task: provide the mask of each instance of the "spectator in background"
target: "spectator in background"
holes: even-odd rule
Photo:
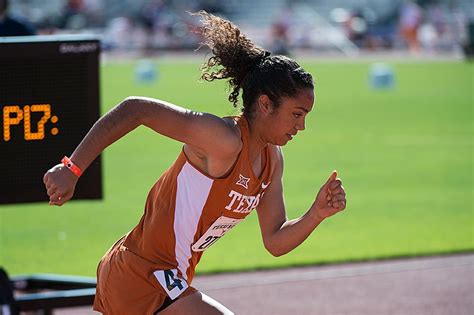
[[[400,29],[401,35],[403,39],[408,46],[411,52],[418,53],[420,50],[420,45],[418,41],[418,28],[420,27],[422,20],[422,11],[415,1],[411,0],[406,0],[404,4],[403,3],[401,7],[400,18]]]
[[[352,12],[348,18],[343,24],[347,35],[350,40],[359,47],[363,48],[367,45],[366,40],[367,42],[367,33],[368,29],[367,22],[361,9],[357,9]]]
[[[280,13],[279,13],[274,21],[271,26],[271,34],[272,42],[271,46],[274,53],[275,54],[290,56],[289,39],[289,33],[291,25],[294,24],[293,17],[293,12],[292,8],[288,2]]]
[[[142,9],[139,13],[138,20],[139,18],[139,23],[143,28],[145,37],[144,42],[144,55],[148,55],[152,53],[155,45],[154,40],[156,34],[155,33],[160,31],[159,27],[167,10],[167,5],[161,0],[155,0],[145,3]]]
[[[63,10],[64,10],[62,14],[62,19],[59,24],[59,27],[64,29],[73,29],[77,30],[85,27],[87,24],[86,7],[83,0],[68,0]]]
[[[0,36],[21,36],[36,35],[35,29],[28,23],[12,17],[7,13],[9,2],[8,0],[0,0]]]
[[[445,10],[443,10],[443,8],[440,4],[438,0],[436,0],[429,6],[428,7],[428,14],[430,21],[433,25],[436,31],[438,38],[442,38],[445,33],[447,29],[446,18],[445,14],[446,14]]]

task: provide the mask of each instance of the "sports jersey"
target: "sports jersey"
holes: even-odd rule
[[[138,289],[140,281],[145,287],[142,291],[151,292],[153,288],[158,288],[173,299],[196,291],[190,285],[194,276],[196,266],[204,251],[247,216],[258,205],[271,181],[275,161],[268,145],[262,150],[262,168],[260,176],[255,175],[249,157],[249,126],[245,116],[233,117],[241,131],[242,148],[234,165],[224,178],[214,178],[205,174],[188,159],[183,150],[169,169],[163,174],[150,191],[147,198],[144,214],[136,227],[113,247],[112,253],[118,252],[123,263],[119,267],[107,269],[107,279],[128,277],[123,286],[129,286]],[[98,294],[110,299],[113,292],[103,293],[98,284]],[[100,310],[104,307],[100,301],[96,301],[95,308]],[[100,283],[101,266],[99,264],[98,281]],[[109,255],[103,261],[113,260]],[[154,296],[152,303],[159,303]],[[134,294],[129,292],[127,298]],[[115,296],[114,300],[121,300]]]

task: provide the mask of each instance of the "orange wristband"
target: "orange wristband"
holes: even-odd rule
[[[78,177],[82,176],[82,172],[79,167],[72,162],[67,156],[64,156],[62,160],[61,161],[66,168],[67,168]]]

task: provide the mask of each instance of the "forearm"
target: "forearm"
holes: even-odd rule
[[[291,251],[300,245],[314,230],[323,220],[317,216],[312,212],[309,209],[306,214],[299,218],[287,221],[283,223],[279,230],[272,235],[270,243],[267,249],[275,256],[281,256]]]
[[[107,147],[134,129],[141,124],[140,111],[138,106],[134,109],[134,104],[126,99],[113,108],[96,122],[81,142],[74,151],[70,158],[83,172],[101,152]]]

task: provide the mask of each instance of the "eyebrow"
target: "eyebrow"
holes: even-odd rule
[[[309,113],[309,109],[308,111],[307,109],[300,106],[299,106],[295,108],[300,109],[307,113]]]

